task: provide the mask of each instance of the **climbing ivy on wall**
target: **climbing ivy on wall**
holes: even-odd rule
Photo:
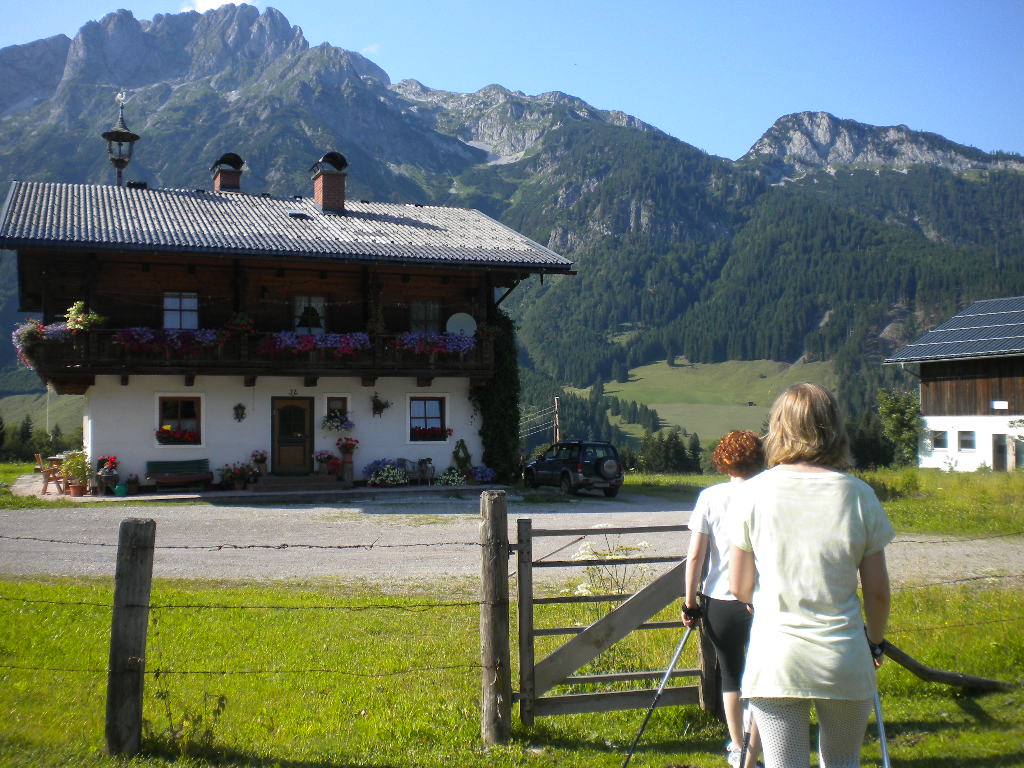
[[[483,463],[495,470],[499,481],[507,483],[513,480],[516,472],[519,437],[519,409],[518,405],[520,386],[514,322],[503,312],[494,307],[488,323],[498,331],[494,338],[494,377],[485,385],[471,387],[470,398],[480,416],[481,425],[479,431],[483,445]]]

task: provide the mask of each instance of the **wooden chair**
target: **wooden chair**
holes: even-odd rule
[[[45,463],[41,455],[37,453],[35,456],[37,463],[37,470],[42,474],[43,480],[43,484],[41,493],[45,495],[51,483],[55,485],[59,493],[66,493],[66,482],[57,466],[50,466]]]

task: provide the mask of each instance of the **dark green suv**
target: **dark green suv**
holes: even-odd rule
[[[528,487],[537,487],[541,485],[559,486],[564,494],[574,494],[583,489],[601,489],[606,497],[616,496],[623,482],[623,470],[615,447],[608,442],[582,441],[558,442],[547,449],[542,456],[528,463],[524,469],[524,481]]]

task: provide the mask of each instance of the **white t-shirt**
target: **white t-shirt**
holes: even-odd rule
[[[707,487],[699,494],[688,524],[690,532],[706,534],[709,538],[708,547],[709,552],[708,567],[701,589],[703,593],[709,597],[720,600],[736,600],[729,587],[729,566],[731,554],[731,544],[729,538],[731,531],[730,503],[742,481],[735,477],[731,482],[722,483]]]
[[[754,616],[742,687],[742,697],[780,697],[861,700],[873,697],[874,671],[865,635],[858,590],[860,562],[867,556],[881,551],[894,537],[894,531],[873,490],[861,480],[838,472],[804,472],[779,465],[742,484],[733,505],[735,525],[731,538],[737,546],[754,554],[757,577],[753,599]]]

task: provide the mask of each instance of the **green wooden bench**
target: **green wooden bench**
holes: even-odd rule
[[[213,481],[213,474],[210,470],[209,459],[196,459],[192,460],[162,461],[146,461],[146,479],[148,484],[154,484],[158,486],[183,485],[199,484],[202,488]]]

